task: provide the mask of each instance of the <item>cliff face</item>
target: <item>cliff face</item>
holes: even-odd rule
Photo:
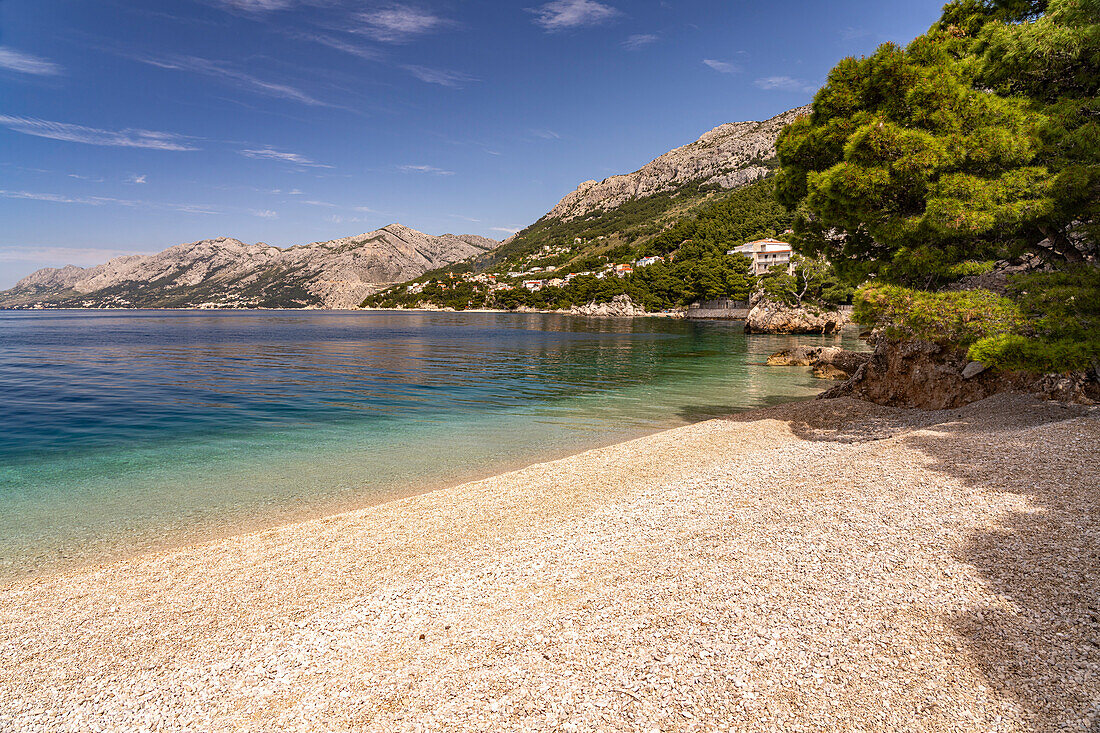
[[[91,268],[68,267],[39,270],[0,295],[0,307],[29,307],[35,304],[75,307],[214,307],[299,307],[354,308],[363,298],[390,283],[412,279],[429,270],[493,249],[499,241],[471,235],[430,236],[397,223],[367,234],[282,249],[261,243],[246,244],[235,239],[219,238],[179,245],[154,255],[121,257]]]
[[[743,122],[723,124],[706,133],[694,142],[666,153],[633,173],[614,176],[598,182],[593,180],[584,182],[574,191],[566,196],[549,212],[548,217],[569,220],[597,209],[609,209],[617,207],[629,200],[672,190],[690,182],[717,184],[728,189],[740,187],[763,177],[769,171],[762,163],[775,155],[776,140],[781,129],[798,117],[810,113],[810,106],[793,109],[763,122]]]
[[[819,395],[819,399],[849,397],[890,406],[936,410],[957,408],[1002,392],[1028,392],[1041,398],[1084,404],[1097,404],[1100,400],[1100,375],[1095,372],[1039,375],[991,370],[968,360],[965,350],[942,346],[918,340],[894,340],[875,338],[875,352],[846,381]]]

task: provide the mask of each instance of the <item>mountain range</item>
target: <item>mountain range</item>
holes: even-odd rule
[[[425,272],[498,247],[499,241],[474,235],[431,236],[396,223],[372,232],[336,240],[280,248],[261,243],[247,244],[232,238],[219,238],[178,245],[156,254],[123,256],[87,269],[74,266],[42,269],[19,281],[13,288],[0,294],[0,307],[33,307],[37,304],[53,307],[223,307],[350,308],[390,283],[406,281]]]
[[[739,188],[762,178],[774,167],[776,138],[783,127],[810,109],[802,106],[761,122],[742,122],[719,125],[693,142],[663,154],[635,172],[580,184],[535,224],[502,242],[474,235],[429,235],[395,223],[375,231],[337,240],[280,248],[262,243],[247,244],[232,238],[219,238],[178,245],[157,254],[124,256],[90,268],[71,266],[38,270],[0,294],[0,308],[57,307],[221,307],[350,308],[390,285],[411,280],[438,269],[483,270],[513,261],[529,261],[546,244],[598,238],[605,248],[661,231],[672,217],[687,215],[723,191]]]

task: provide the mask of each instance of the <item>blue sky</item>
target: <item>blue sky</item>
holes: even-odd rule
[[[938,17],[940,1],[761,2],[581,0],[494,2],[487,0],[427,0],[415,3],[351,0],[0,0],[0,288],[42,266],[93,264],[120,254],[154,252],[178,243],[221,235],[284,246],[357,234],[397,221],[429,233],[475,233],[499,238],[536,220],[581,181],[628,171],[724,122],[765,118],[807,102],[831,66],[843,56],[867,54],[884,41],[906,42]]]

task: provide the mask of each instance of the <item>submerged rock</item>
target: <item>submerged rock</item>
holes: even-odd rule
[[[855,352],[839,347],[825,346],[827,347],[799,345],[795,347],[777,352],[767,359],[767,366],[812,366],[814,377],[826,379],[847,379],[872,356],[869,352]]]

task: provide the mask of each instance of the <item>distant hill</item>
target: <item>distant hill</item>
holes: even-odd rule
[[[635,172],[581,184],[538,221],[505,241],[500,247],[417,277],[415,287],[394,288],[368,297],[362,305],[370,307],[416,304],[415,295],[423,294],[422,302],[455,305],[455,287],[444,288],[442,301],[431,287],[421,291],[418,284],[455,276],[469,279],[474,273],[495,273],[499,282],[521,283],[524,277],[507,277],[507,273],[540,271],[550,278],[596,270],[611,262],[631,262],[640,256],[673,254],[680,243],[664,241],[671,236],[698,236],[701,232],[688,222],[700,217],[706,221],[708,260],[725,244],[740,244],[715,235],[719,230],[729,236],[778,236],[791,220],[771,197],[770,184],[745,196],[732,198],[735,193],[764,182],[776,167],[775,143],[782,128],[811,110],[808,106],[790,110],[765,121],[723,124],[691,143],[663,154]],[[509,308],[517,300],[502,293],[491,297],[474,285],[472,304]],[[569,287],[559,303],[575,299]],[[600,295],[610,297],[615,288],[603,287]],[[672,295],[655,299],[653,303],[668,302]],[[540,298],[527,298],[529,304],[540,304]],[[744,217],[741,221],[726,221],[732,217]],[[590,297],[588,291],[576,297]]]
[[[261,243],[247,244],[231,238],[219,238],[178,245],[157,254],[125,256],[91,268],[70,267],[42,269],[19,281],[13,288],[0,293],[0,308],[55,307],[301,307],[353,308],[365,297],[391,283],[412,279],[431,269],[493,250],[500,242],[475,235],[428,235],[396,223],[361,235],[330,241],[280,248]]]

